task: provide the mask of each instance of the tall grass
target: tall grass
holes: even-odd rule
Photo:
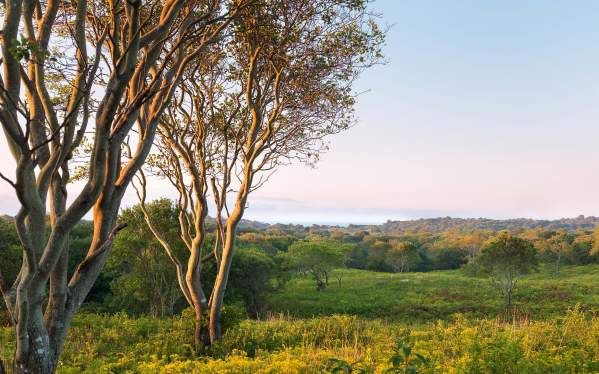
[[[131,318],[123,314],[111,315],[78,315],[70,331],[58,370],[59,373],[322,373],[332,370],[331,362],[341,363],[355,371],[381,373],[391,369],[400,349],[409,348],[411,355],[419,354],[426,359],[409,362],[419,373],[599,373],[599,318],[594,316],[599,294],[590,287],[599,274],[598,266],[565,269],[560,279],[541,273],[523,280],[516,309],[505,312],[490,286],[484,279],[467,278],[457,272],[398,275],[351,271],[346,274],[340,287],[332,286],[320,293],[313,290],[307,280],[296,280],[283,292],[273,297],[279,303],[276,311],[263,320],[244,320],[227,330],[221,343],[213,347],[207,356],[198,357],[193,354],[193,320],[185,316],[163,319]],[[8,364],[13,356],[14,336],[11,328],[0,328],[0,358]],[[346,307],[354,304],[352,313]]]
[[[327,371],[327,362],[332,358],[354,363],[355,368],[377,373],[387,371],[397,341],[404,341],[416,352],[427,358],[428,363],[418,365],[418,371],[425,373],[552,373],[599,372],[599,319],[574,307],[562,317],[543,321],[506,322],[500,319],[470,319],[457,315],[450,321],[439,321],[417,326],[379,320],[367,320],[352,316],[334,316],[297,320],[281,316],[262,321],[245,321],[226,332],[223,342],[215,347],[209,356],[199,358],[194,356],[191,349],[192,325],[185,318],[155,319],[132,319],[123,315],[111,316],[83,315],[78,317],[68,339],[58,371],[62,373],[226,373],[249,373],[262,372],[285,373],[321,373]],[[5,362],[9,361],[13,338],[9,329],[3,329],[0,336],[3,344],[1,354]]]

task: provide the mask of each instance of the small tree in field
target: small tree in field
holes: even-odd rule
[[[530,241],[514,236],[507,232],[502,232],[487,241],[481,250],[478,262],[482,269],[491,275],[494,282],[498,287],[504,297],[506,306],[511,306],[513,293],[515,287],[518,279],[521,275],[529,273],[536,269],[538,263],[536,250]]]
[[[328,280],[331,273],[334,268],[342,267],[344,263],[344,257],[342,252],[335,244],[324,242],[296,242],[290,246],[285,256],[291,269],[294,269],[305,274],[310,274],[314,279],[316,283],[316,287],[317,291],[321,291],[325,289],[328,284]]]

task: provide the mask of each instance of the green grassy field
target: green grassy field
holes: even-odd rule
[[[336,271],[341,277],[341,285],[335,279],[331,279],[329,288],[323,292],[316,292],[314,282],[309,278],[299,278],[291,280],[285,290],[271,297],[270,304],[274,311],[302,318],[335,314],[354,314],[366,318],[378,318],[404,322],[424,322],[449,319],[457,313],[473,318],[486,318],[499,316],[504,313],[503,301],[489,279],[465,276],[461,270],[400,274],[380,273],[358,270],[345,269]],[[556,277],[548,268],[521,279],[515,292],[515,307],[532,319],[544,319],[561,315],[578,303],[583,310],[590,309],[599,310],[598,265],[565,267]]]
[[[333,281],[327,290],[319,293],[309,279],[295,279],[281,292],[272,297],[273,315],[265,321],[246,320],[226,332],[222,343],[213,348],[209,356],[198,358],[191,352],[193,324],[189,318],[176,317],[162,320],[147,318],[132,319],[123,315],[110,316],[80,315],[74,323],[59,368],[60,373],[298,373],[349,372],[403,372],[410,367],[422,373],[599,373],[599,319],[592,314],[599,309],[599,293],[595,285],[599,275],[599,266],[568,267],[556,278],[549,272],[541,272],[522,280],[516,298],[520,313],[513,319],[504,314],[500,299],[486,279],[466,277],[458,271],[402,274],[390,274],[344,270],[340,286]],[[7,362],[12,354],[12,330],[0,329],[0,356]],[[401,356],[408,345],[412,353],[405,361]],[[416,353],[425,359],[419,360]]]

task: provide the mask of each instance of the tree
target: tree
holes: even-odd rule
[[[231,269],[231,297],[240,299],[244,302],[247,312],[255,317],[259,317],[263,311],[265,306],[265,299],[267,294],[275,290],[281,283],[277,284],[273,281],[280,277],[279,274],[280,269],[274,258],[265,253],[263,250],[253,247],[239,249],[238,256]]]
[[[593,237],[590,233],[586,232],[577,232],[577,235],[573,243],[573,248],[569,256],[570,261],[576,264],[588,264],[597,260],[592,248],[593,244]]]
[[[446,247],[435,250],[434,254],[433,263],[433,269],[438,270],[442,270],[455,269],[459,268],[468,262],[468,253],[464,249],[452,247]]]
[[[325,137],[346,130],[353,122],[353,108],[355,101],[351,88],[359,73],[381,59],[380,46],[385,36],[368,12],[364,1],[342,0],[332,4],[328,1],[296,0],[271,4],[267,7],[246,9],[246,17],[240,17],[230,48],[233,52],[234,71],[238,71],[235,85],[244,88],[233,96],[243,98],[241,109],[235,112],[234,121],[229,121],[223,137],[231,147],[231,154],[225,153],[221,167],[220,180],[211,183],[217,209],[217,224],[221,238],[217,259],[219,269],[213,290],[210,308],[210,333],[212,341],[220,339],[220,316],[234,252],[237,228],[245,212],[249,194],[267,181],[270,173],[280,166],[295,160],[313,164],[326,148]],[[221,223],[221,217],[230,187],[232,170],[237,170],[238,184],[234,198],[234,207]]]
[[[169,180],[179,193],[180,235],[189,250],[188,262],[169,254],[176,268],[181,290],[196,313],[196,349],[221,339],[220,318],[234,254],[238,228],[247,207],[250,193],[263,185],[277,168],[293,161],[313,163],[326,148],[325,138],[346,129],[354,122],[353,111],[355,100],[351,87],[359,73],[380,60],[380,47],[384,35],[369,14],[364,1],[293,0],[245,7],[232,25],[230,32],[213,47],[209,58],[198,60],[184,72],[186,79],[180,83],[175,93],[175,105],[161,118],[159,144],[161,156],[155,158],[154,171]],[[216,238],[211,254],[204,251],[209,193],[215,202]],[[199,279],[205,261],[214,261],[217,271],[211,294],[207,294],[208,285]],[[151,230],[170,254],[169,244],[158,230]],[[140,174],[140,201],[145,201],[145,176]],[[207,318],[209,322],[209,342],[205,338],[202,321]],[[145,216],[148,225],[152,226],[152,218],[149,214]]]
[[[473,231],[469,233],[461,236],[455,241],[458,247],[467,251],[469,260],[475,262],[478,254],[481,248],[485,241],[490,235],[488,231],[484,232],[480,231]]]
[[[107,301],[113,310],[123,310],[132,314],[147,314],[153,317],[164,317],[174,314],[177,303],[182,299],[177,282],[176,275],[172,270],[172,265],[160,244],[155,240],[145,223],[143,213],[138,205],[123,211],[118,220],[129,223],[129,228],[116,239],[114,243],[112,253],[106,264],[106,272],[111,278],[110,288],[112,292]],[[168,235],[177,253],[183,253],[183,244],[177,241],[177,217],[178,211],[172,202],[166,199],[161,199],[148,204],[147,208],[151,213],[157,226]]]
[[[368,248],[366,243],[360,243],[354,246],[353,246],[347,251],[346,256],[346,261],[345,265],[349,268],[366,269],[367,265],[368,253]]]
[[[413,241],[399,241],[395,240],[390,242],[390,249],[385,254],[385,260],[392,268],[394,272],[409,272],[412,267],[418,263],[420,256],[418,251],[418,247]]]
[[[482,268],[491,275],[494,282],[500,289],[505,301],[506,306],[511,306],[512,302],[513,292],[519,277],[536,269],[538,264],[537,253],[533,245],[530,241],[514,236],[509,233],[504,231],[487,241],[482,248],[478,260],[478,262]]]
[[[455,268],[464,265],[467,272],[476,273],[478,270],[477,258],[481,248],[484,243],[490,236],[492,232],[476,230],[465,233],[462,231],[451,230],[443,234],[439,241],[434,242],[434,247],[440,247],[445,250],[438,251],[435,257],[438,264],[435,268],[440,269]],[[443,263],[438,262],[443,260]],[[466,256],[463,255],[465,252]]]
[[[574,249],[574,245],[575,235],[562,229],[551,233],[543,240],[538,241],[538,245],[537,246],[542,254],[550,258],[554,261],[554,271],[556,275],[559,274],[560,266],[563,258],[571,254]]]
[[[16,336],[14,372],[54,373],[70,322],[97,279],[116,235],[124,226],[116,223],[121,201],[133,177],[143,164],[152,146],[158,122],[170,100],[185,66],[200,55],[231,21],[240,8],[241,0],[226,2],[218,0],[114,1],[102,2],[79,0],[72,2],[11,0],[4,3],[1,46],[3,72],[0,88],[0,122],[15,164],[15,176],[0,176],[13,188],[20,205],[15,222],[23,255],[19,274],[12,285],[0,281],[0,290],[11,316]],[[69,272],[69,234],[78,222],[91,210],[94,217],[94,235],[86,255],[73,272]],[[82,183],[82,188],[67,200],[70,183],[76,176]],[[121,152],[129,139],[136,142],[135,151],[128,157]],[[78,153],[85,159],[83,167],[72,175]]]
[[[387,252],[390,248],[390,244],[382,240],[376,240],[372,241],[368,247],[368,253],[366,261],[366,265],[367,269],[371,270],[380,271],[391,271],[392,269],[390,265],[386,261],[385,257]]]
[[[316,290],[319,291],[326,289],[330,275],[333,269],[343,266],[344,260],[344,256],[337,243],[325,241],[303,241],[292,244],[284,255],[288,265],[292,269],[301,273],[311,275],[316,283]]]

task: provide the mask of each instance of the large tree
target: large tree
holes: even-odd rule
[[[202,55],[206,46],[216,38],[239,10],[243,1],[224,2],[219,0],[109,1],[76,0],[72,2],[7,0],[3,4],[3,21],[0,45],[3,71],[0,87],[0,122],[15,163],[14,176],[1,176],[12,187],[21,207],[15,219],[23,256],[20,272],[14,280],[0,279],[0,289],[15,327],[16,341],[14,368],[16,372],[41,373],[54,372],[71,320],[98,277],[115,236],[124,227],[115,225],[122,198],[134,175],[143,164],[151,148],[158,123],[187,64]],[[86,256],[72,273],[68,272],[69,232],[91,210],[94,218],[94,235]],[[67,199],[74,157],[83,148],[87,149],[85,167],[78,176],[82,187]],[[130,158],[122,154],[124,141],[131,138],[137,144]]]
[[[152,230],[175,264],[181,289],[186,299],[196,312],[196,347],[206,343],[206,332],[200,331],[206,317],[209,321],[209,344],[221,338],[220,319],[228,279],[233,260],[237,228],[245,212],[250,193],[267,181],[270,174],[280,166],[295,160],[313,163],[326,148],[325,138],[348,128],[354,122],[353,109],[355,101],[352,85],[360,72],[380,60],[380,48],[384,35],[368,12],[365,1],[292,0],[288,1],[269,1],[244,8],[231,26],[232,33],[213,49],[210,60],[198,61],[187,69],[187,78],[176,91],[177,102],[162,119],[160,130],[161,156],[155,158],[155,168],[170,181],[179,193],[181,237],[190,251],[186,261],[172,255],[171,245],[158,230]],[[205,235],[205,219],[208,212],[209,194],[214,202],[217,232],[214,249],[210,252],[204,251]],[[217,273],[214,283],[209,288],[201,282],[202,261],[215,260]],[[139,195],[144,206],[146,188],[141,188]],[[140,175],[141,187],[146,186],[145,177]],[[147,215],[148,224],[153,227],[151,215]]]

